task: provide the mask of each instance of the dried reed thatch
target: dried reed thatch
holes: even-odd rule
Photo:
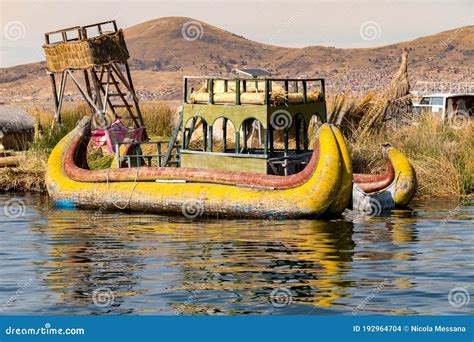
[[[400,66],[389,85],[381,97],[372,96],[369,100],[370,105],[366,103],[367,98],[362,101],[362,107],[366,107],[364,115],[362,115],[357,128],[357,134],[362,136],[379,127],[385,122],[395,119],[395,122],[402,121],[401,119],[412,112],[412,104],[410,92],[410,86],[408,72],[408,51],[405,49],[402,54],[402,61]]]
[[[123,31],[121,30],[111,33],[105,33],[97,37],[75,41],[65,42],[60,42],[49,44],[43,46],[46,58],[46,66],[49,72],[61,72],[67,69],[86,69],[93,66],[113,62],[126,62],[129,57],[129,55],[124,38]]]

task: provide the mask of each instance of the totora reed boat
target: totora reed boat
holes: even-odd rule
[[[382,211],[406,207],[414,196],[416,191],[417,184],[415,170],[405,155],[389,144],[384,144],[382,148],[386,163],[386,172],[383,174],[354,174],[354,182],[350,207],[357,211],[361,211],[369,215],[376,216],[380,215]]]
[[[181,214],[191,218],[203,215],[214,217],[290,218],[338,215],[351,206],[358,208],[360,203],[381,201],[381,210],[406,205],[413,195],[416,183],[413,170],[404,156],[393,148],[386,148],[388,170],[386,175],[353,175],[351,161],[343,136],[337,127],[327,123],[324,78],[277,78],[262,69],[237,70],[239,77],[184,77],[183,100],[170,141],[154,141],[148,137],[127,61],[129,57],[123,34],[114,21],[82,26],[46,33],[44,49],[55,102],[55,120],[60,125],[66,79],[71,79],[90,107],[92,115],[81,120],[77,127],[60,141],[50,155],[47,166],[46,183],[49,194],[58,206],[96,208],[103,210],[129,210]],[[109,169],[90,170],[87,163],[87,148],[92,145],[113,154],[115,159]]]
[[[88,170],[82,157],[90,137],[89,119],[84,118],[79,126],[65,137],[54,149],[49,158],[46,180],[49,193],[58,205],[145,211],[163,213],[182,213],[186,215],[200,215],[274,218],[315,217],[324,213],[338,196],[342,178],[341,158],[337,141],[332,130],[338,130],[325,123],[318,129],[316,147],[306,168],[299,173],[290,176],[260,175],[242,172],[218,171],[197,168],[143,167],[100,170]]]

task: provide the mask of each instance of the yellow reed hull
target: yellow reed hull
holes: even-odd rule
[[[378,216],[382,211],[406,207],[413,198],[416,192],[417,186],[417,182],[415,170],[406,156],[394,147],[389,147],[386,151],[388,157],[393,165],[395,177],[391,184],[379,191],[371,193],[366,193],[354,183],[352,195],[352,208],[359,212],[363,212],[371,216]]]
[[[101,210],[129,210],[150,212],[183,214],[191,218],[203,215],[217,217],[284,218],[307,217],[316,217],[326,211],[337,196],[341,184],[342,165],[338,144],[330,125],[325,124],[318,130],[320,147],[320,153],[317,165],[311,177],[303,184],[292,188],[284,189],[248,188],[239,186],[208,183],[168,183],[146,182],[120,182],[102,183],[80,182],[70,179],[64,171],[63,163],[65,154],[73,138],[81,133],[77,128],[61,140],[53,150],[48,161],[46,176],[46,183],[49,194],[56,204],[61,206],[95,208]]]

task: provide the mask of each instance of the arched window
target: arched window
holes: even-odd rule
[[[198,151],[206,151],[207,144],[208,138],[208,125],[205,119],[199,116],[194,116],[188,120],[185,126],[185,133],[184,137],[185,145],[185,149],[193,150]]]
[[[318,113],[314,113],[311,117],[308,127],[307,131],[308,141],[309,148],[313,148],[312,147],[315,142],[315,136],[316,132],[318,129],[322,124],[321,118],[320,117]]]
[[[254,118],[249,118],[242,122],[240,129],[240,153],[257,154],[262,153],[265,148],[265,138],[266,130],[264,130],[263,125],[260,121]]]
[[[306,123],[304,117],[301,113],[298,113],[294,116],[292,128],[294,133],[294,149],[297,151],[303,151],[301,150],[307,151],[308,147]],[[293,148],[290,145],[290,149]]]
[[[220,152],[224,153],[228,152],[235,153],[235,128],[233,123],[229,119],[224,117],[219,117],[221,118],[216,119],[212,125],[212,152]]]

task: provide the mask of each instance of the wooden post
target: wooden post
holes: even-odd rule
[[[214,104],[214,81],[212,78],[208,80],[209,84],[209,95],[208,104]]]
[[[265,85],[264,94],[265,92],[264,99],[264,103],[267,107],[269,105],[270,95],[271,90],[270,87],[270,83],[268,79],[266,79],[265,81]]]
[[[212,152],[213,138],[213,127],[214,126],[210,125],[208,127],[208,136],[209,134],[208,142],[208,146],[207,148],[208,152]]]
[[[299,115],[296,115],[295,120],[295,145],[296,152],[299,152],[300,150],[300,130],[301,120]]]
[[[247,147],[247,120],[245,120],[242,124],[242,132],[243,144],[243,148],[246,149]]]
[[[236,105],[240,105],[241,104],[240,95],[240,80],[238,79],[236,79],[236,83],[235,92],[236,90],[235,96],[236,94],[235,103]]]
[[[120,146],[118,142],[116,142],[115,145],[116,152],[115,150],[116,156],[116,168],[119,169],[120,167]]]
[[[303,125],[304,139],[303,144],[304,152],[307,152],[308,150],[309,139],[308,138],[308,129],[305,121],[303,121]]]
[[[206,151],[207,141],[208,141],[207,136],[208,131],[207,124],[204,120],[202,120],[203,126],[203,151]]]
[[[55,112],[55,117],[53,121],[53,128],[55,120],[59,125],[60,123],[60,117],[57,117],[56,114],[58,112],[59,106],[59,102],[57,93],[57,89],[55,77],[55,74],[51,72],[48,72],[50,79],[52,87],[53,96]],[[45,43],[48,44],[50,43],[49,34],[45,34]]]
[[[302,81],[303,85],[303,103],[307,103],[307,83],[304,79],[304,81]]]
[[[87,93],[88,94],[91,99],[92,97],[92,93],[90,81],[89,77],[88,72],[87,70],[84,70],[84,76]],[[89,103],[89,106],[91,111],[91,115],[93,115],[94,111],[94,110],[93,106]]]
[[[269,137],[270,153],[273,153],[274,151],[274,133],[272,124],[271,126],[270,124],[268,129]]]
[[[49,73],[50,77],[51,85],[52,83],[52,88],[54,103],[55,113],[53,122],[53,126],[56,121],[59,125],[61,122],[60,114],[58,117],[56,113],[60,112],[59,111],[59,102],[57,93],[57,89],[55,77],[54,73]]]
[[[264,155],[267,156],[268,152],[268,138],[267,129],[265,129],[263,130],[264,140]]]
[[[184,88],[183,97],[183,102],[186,103],[188,102],[188,81],[186,77],[184,77],[183,82],[183,90]]]
[[[141,126],[144,127],[144,122],[142,116],[141,110],[139,105],[139,101],[134,88],[132,79],[129,66],[127,62],[124,63],[128,80],[128,82],[133,93],[132,96],[135,106],[137,113],[138,119]],[[147,134],[145,131],[145,139],[148,139]],[[117,68],[118,70],[118,65]]]
[[[226,145],[227,135],[227,123],[228,119],[226,118],[224,118],[223,121],[222,131],[223,141],[222,152],[225,153],[226,151],[227,143]]]
[[[240,135],[239,131],[236,130],[235,135],[235,152],[236,154],[240,153]]]

